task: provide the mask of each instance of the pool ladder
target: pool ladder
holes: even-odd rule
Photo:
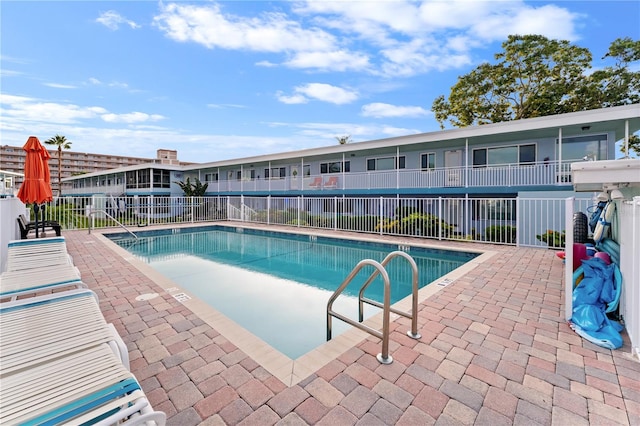
[[[138,236],[132,231],[105,210],[99,209],[91,209],[88,215],[92,215],[99,212],[104,214],[122,228],[135,238],[136,242],[138,240]],[[88,233],[91,234],[91,220],[89,220],[88,223]]]
[[[327,341],[332,339],[332,318],[335,317],[382,340],[382,351],[377,356],[378,361],[383,364],[390,364],[393,360],[389,353],[389,342],[390,312],[412,319],[411,329],[406,333],[410,337],[416,339],[422,338],[417,329],[418,281],[418,268],[413,258],[404,251],[395,251],[388,254],[381,263],[371,259],[364,259],[360,261],[329,299],[327,306]],[[390,280],[385,267],[389,261],[398,256],[404,257],[409,263],[412,270],[412,313],[401,311],[390,306]],[[363,284],[359,292],[359,320],[355,321],[336,312],[332,308],[334,302],[364,266],[371,265],[376,269]],[[363,324],[365,303],[378,307],[383,309],[383,319],[382,332]],[[382,277],[384,284],[383,303],[364,297],[364,292],[378,275]]]

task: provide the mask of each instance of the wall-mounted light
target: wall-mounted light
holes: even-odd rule
[[[581,130],[584,131],[590,130],[591,127],[587,125],[588,126],[583,126],[582,125]]]

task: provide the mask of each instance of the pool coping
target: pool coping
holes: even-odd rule
[[[290,358],[275,349],[267,343],[193,295],[172,280],[155,270],[104,235],[118,232],[112,228],[94,230],[99,241],[134,267],[160,287],[164,292],[170,295],[249,356],[285,385],[292,387],[342,354],[369,338],[379,341],[379,339],[363,331],[353,327],[311,351],[295,359]],[[418,304],[422,303],[497,254],[497,251],[444,246],[430,240],[430,243],[412,242],[405,244],[415,247],[477,253],[478,255],[461,266],[429,283],[418,291]],[[212,222],[205,226],[223,226],[304,235],[326,236],[332,230],[300,229],[283,227],[276,229],[266,224],[251,224],[226,221]],[[330,238],[368,242],[389,242],[380,239],[380,236],[354,233],[347,235],[330,234]],[[393,308],[406,312],[411,312],[412,296],[410,295],[392,305]],[[362,323],[379,331],[382,327],[382,311]],[[177,224],[148,227],[144,231],[172,228],[202,227],[202,224]],[[397,314],[391,313],[391,322],[399,318]],[[152,297],[147,294],[139,297]]]

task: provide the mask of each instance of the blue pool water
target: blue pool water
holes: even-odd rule
[[[420,287],[424,286],[474,258],[478,254],[378,243],[364,242],[317,236],[302,235],[220,226],[141,231],[136,242],[127,234],[111,234],[107,236],[158,271],[178,284],[186,291],[202,300],[289,357],[294,359],[315,348],[326,341],[326,304],[333,291],[339,286],[359,261],[363,259],[383,260],[390,252],[401,249],[409,253],[418,265]],[[391,284],[391,304],[411,294],[411,268],[406,260],[399,257],[391,261],[387,266]],[[374,269],[366,267],[334,303],[334,310],[357,320],[357,294],[361,286]],[[371,299],[382,301],[383,283],[378,277],[364,294]],[[335,318],[333,324],[334,336],[350,327]],[[380,311],[372,307],[365,311],[366,318]]]

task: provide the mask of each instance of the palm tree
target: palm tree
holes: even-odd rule
[[[337,136],[336,138],[340,145],[341,144],[346,144],[350,142],[351,135],[347,135],[345,136]]]
[[[56,134],[55,136],[45,141],[46,144],[53,145],[57,145],[58,157],[58,195],[60,198],[62,190],[61,178],[62,160],[62,149],[70,149],[72,142],[68,141],[65,136],[63,136]]]

